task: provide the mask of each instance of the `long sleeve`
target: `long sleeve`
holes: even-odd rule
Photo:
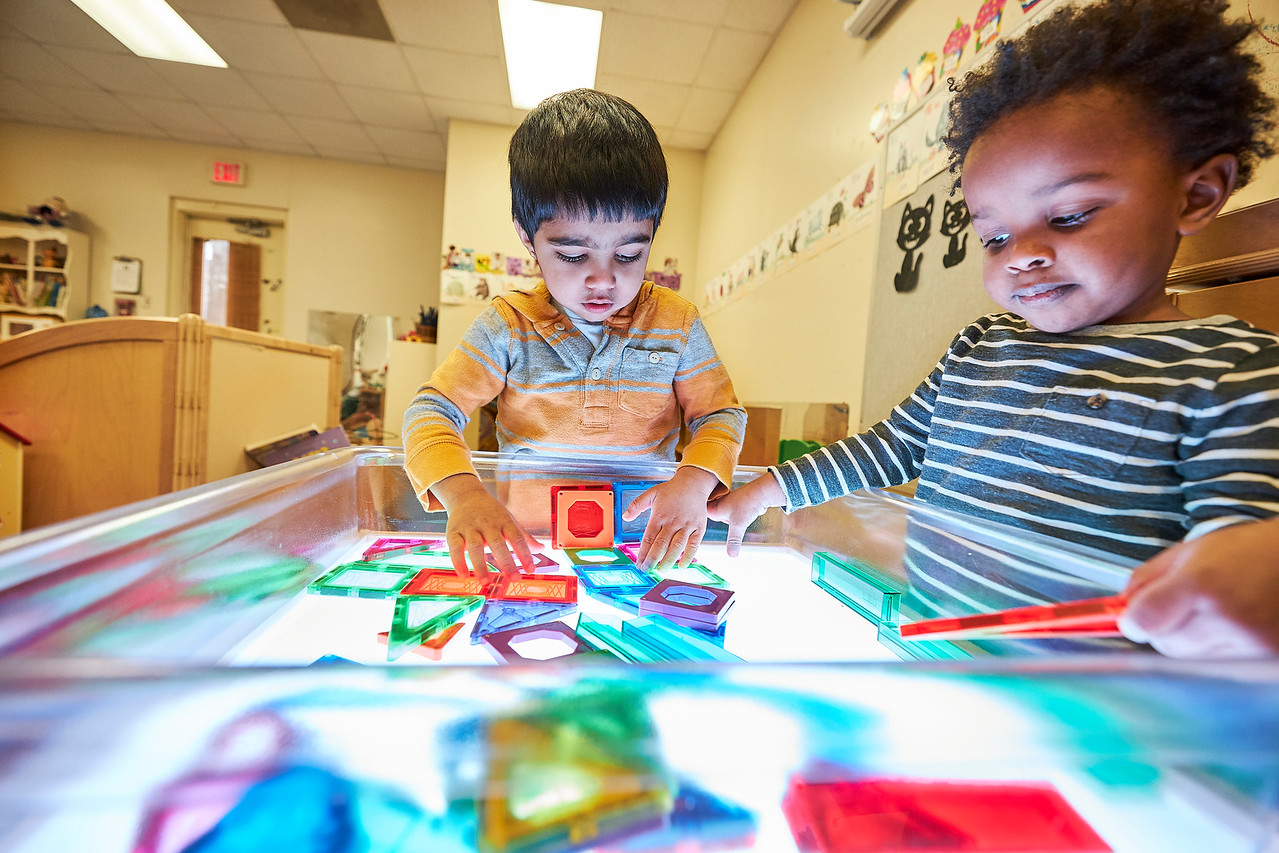
[[[416,493],[426,501],[429,488],[435,483],[457,473],[474,472],[468,448],[462,435],[472,411],[493,399],[505,387],[509,356],[510,325],[491,305],[470,326],[459,344],[437,368],[406,410],[403,433],[406,469]]]
[[[691,465],[711,472],[719,478],[721,485],[716,494],[731,488],[732,476],[742,445],[746,423],[746,412],[737,399],[727,371],[720,359],[700,318],[694,312],[687,330],[687,339],[675,374],[674,390],[690,432],[690,439],[684,449],[680,465]]]

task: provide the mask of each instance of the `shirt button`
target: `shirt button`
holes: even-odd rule
[[[558,322],[554,324],[554,329],[558,331],[564,331],[566,327],[563,323],[558,323]]]
[[[663,359],[661,354],[657,353],[650,353],[648,357],[650,363],[661,363]]]
[[[1105,406],[1109,399],[1103,394],[1098,393],[1093,395],[1087,399],[1086,404],[1093,409],[1099,409]]]
[[[591,375],[592,379],[598,380],[601,376],[601,369],[597,367],[592,370]]]

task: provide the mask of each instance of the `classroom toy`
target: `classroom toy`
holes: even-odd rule
[[[415,567],[357,561],[342,564],[328,571],[307,586],[307,591],[320,594],[372,598],[394,598],[398,592],[418,571]]]
[[[558,569],[560,564],[545,554],[540,552],[531,552],[534,569],[540,569],[545,568]],[[490,568],[496,571],[501,571],[494,561],[492,552],[486,549],[485,554],[486,561]],[[517,568],[520,565],[517,559],[516,561]]]
[[[490,593],[491,598],[507,600],[534,601],[545,601],[567,603],[576,602],[578,578],[570,575],[523,574],[525,575],[501,576],[497,584]]]
[[[364,551],[363,556],[364,561],[371,561],[409,553],[415,548],[423,547],[428,548],[439,548],[444,546],[444,540],[420,538],[400,538],[384,537],[378,539]]]
[[[750,811],[717,797],[686,780],[680,780],[672,811],[666,826],[597,847],[595,853],[707,853],[720,850],[750,850],[755,848],[756,819]]]
[[[735,594],[732,590],[693,584],[667,579],[660,582],[640,598],[638,605],[640,616],[660,615],[677,624],[710,632],[716,632],[735,603]]]
[[[551,621],[538,624],[525,625],[516,628],[488,633],[481,636],[480,641],[500,663],[540,662],[546,660],[558,660],[586,653],[593,653],[598,651],[582,639],[570,627],[559,621]]]
[[[561,485],[551,487],[552,545],[556,548],[580,548],[611,547],[614,540],[614,495],[611,487],[602,485]]]
[[[484,599],[478,596],[400,596],[396,600],[387,646],[387,661],[394,661],[404,653],[421,644],[425,637],[441,632],[444,628],[460,620],[483,603]]]
[[[621,564],[593,566],[589,565],[574,565],[574,571],[587,591],[607,590],[615,594],[642,594],[653,588],[659,582],[655,577],[631,564]]]
[[[457,622],[446,627],[437,633],[426,636],[419,645],[411,649],[411,652],[420,656],[437,662],[442,659],[444,646],[463,628],[462,623]],[[378,639],[381,644],[387,645],[389,640],[389,632],[379,632]]]
[[[641,539],[652,510],[645,510],[636,518],[628,522],[623,520],[622,516],[627,507],[647,489],[664,482],[659,480],[632,482],[619,481],[612,484],[614,495],[614,517],[615,541],[619,543],[638,543]]]
[[[419,596],[442,595],[449,596],[479,596],[486,597],[498,582],[498,577],[492,574],[459,576],[454,571],[428,568],[418,572],[398,593],[402,596],[414,595]]]
[[[874,624],[897,622],[902,591],[880,577],[878,573],[856,560],[836,557],[826,552],[814,552],[812,559],[811,581]]]
[[[572,548],[564,549],[566,555],[574,566],[627,565],[633,564],[634,560],[622,549],[610,547],[602,548]]]
[[[482,607],[470,634],[470,643],[477,644],[484,635],[552,621],[576,611],[578,605],[537,601],[514,601],[488,600]]]
[[[665,568],[652,568],[648,572],[659,580],[670,580],[719,588],[727,588],[728,584],[724,579],[705,566],[696,562],[681,566],[675,565]]]
[[[1110,596],[1055,604],[1027,606],[968,616],[938,618],[900,624],[898,628],[902,639],[948,640],[963,639],[1018,639],[1048,637],[1120,637],[1117,620],[1127,606],[1126,596],[1121,595]]]
[[[781,805],[799,849],[829,853],[860,853],[864,851],[932,849],[975,851],[1070,851],[1074,853],[1110,853],[1111,849],[1052,786],[1047,783],[917,779],[854,778],[811,781],[798,775],[792,778]]]
[[[617,685],[600,688],[580,686],[549,696],[535,712],[489,720],[481,734],[485,759],[482,787],[476,794],[479,850],[509,853],[547,853],[579,849],[665,825],[673,807],[675,783],[660,756],[664,753],[642,693]]]

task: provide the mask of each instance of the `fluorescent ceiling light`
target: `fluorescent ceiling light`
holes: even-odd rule
[[[138,56],[208,66],[226,68],[227,64],[164,0],[71,0],[111,34]]]
[[[575,88],[594,88],[603,15],[602,11],[530,0],[499,0],[499,10],[512,103],[516,108],[529,109],[548,96]]]

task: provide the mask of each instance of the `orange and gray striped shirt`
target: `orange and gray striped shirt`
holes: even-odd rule
[[[427,504],[431,485],[449,476],[475,471],[462,435],[470,412],[498,397],[497,435],[500,453],[568,456],[595,460],[674,461],[682,416],[691,434],[679,462],[715,473],[725,490],[730,483],[744,435],[746,413],[738,402],[729,377],[694,306],[674,292],[645,281],[634,301],[605,320],[605,336],[598,349],[552,304],[546,286],[508,292],[496,297],[465,333],[462,340],[424,384],[406,412],[403,432],[407,471],[416,493]]]

